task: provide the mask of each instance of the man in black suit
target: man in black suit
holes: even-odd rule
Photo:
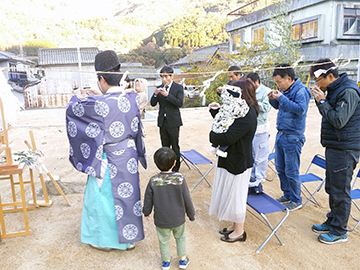
[[[183,86],[174,82],[173,79],[173,69],[168,66],[164,66],[160,72],[160,76],[162,80],[162,84],[155,89],[154,93],[151,98],[150,102],[151,106],[156,106],[159,102],[158,126],[160,129],[160,135],[162,146],[164,146],[172,148],[176,154],[176,164],[172,171],[178,171],[180,166],[180,158],[179,135],[180,126],[182,126],[182,121],[180,112],[179,108],[183,105],[184,93]]]

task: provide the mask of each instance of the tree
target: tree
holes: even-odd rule
[[[212,63],[211,70],[225,70],[230,66],[236,63],[240,66],[243,73],[247,73],[260,68],[258,72],[261,78],[263,83],[271,87],[275,87],[271,74],[275,66],[280,63],[294,63],[299,59],[301,43],[294,38],[292,27],[292,18],[288,13],[290,1],[276,3],[277,8],[275,12],[271,13],[271,29],[267,29],[267,35],[264,43],[259,42],[245,43],[243,47],[240,48],[237,54],[222,54],[215,58]],[[217,77],[206,92],[206,98],[208,102],[218,101],[219,99],[216,93],[216,89],[227,82],[228,80],[226,72],[224,71],[224,73]],[[295,74],[301,79],[305,79],[305,70],[298,68]]]
[[[164,58],[166,62],[166,63],[170,64],[175,62],[181,58],[183,57],[183,51],[180,49],[174,48],[169,49],[165,50],[164,54]]]
[[[228,37],[228,35],[225,30],[225,25],[228,20],[227,18],[224,19],[217,14],[201,12],[197,14],[193,15],[176,19],[169,27],[167,27],[163,36],[163,42],[168,44],[172,47],[182,47],[187,46],[193,48],[207,46],[223,42],[225,42]]]
[[[292,16],[287,12],[290,8],[291,1],[287,0],[283,2],[279,2],[275,4],[277,8],[274,12],[270,13],[271,19],[271,28],[266,30],[266,43],[270,50],[271,57],[275,58],[278,63],[284,62],[293,63],[299,58],[301,42],[296,39],[293,32],[292,21]]]

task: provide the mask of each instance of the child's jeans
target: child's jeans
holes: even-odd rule
[[[162,261],[170,261],[171,257],[170,255],[169,244],[171,233],[172,230],[174,237],[176,241],[177,250],[177,254],[179,257],[186,256],[186,242],[185,227],[185,223],[183,223],[183,224],[175,228],[160,228],[156,226],[156,230],[158,235],[161,257]]]

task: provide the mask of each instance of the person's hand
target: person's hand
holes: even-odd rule
[[[270,100],[274,99],[272,92],[273,91],[269,91],[267,95],[269,99],[272,99]]]
[[[223,87],[218,87],[217,89],[217,93],[221,94],[223,89]]]
[[[158,95],[160,93],[161,89],[164,89],[162,88],[156,88],[154,92],[154,95]]]
[[[148,221],[150,221],[150,215],[146,216],[145,215],[145,220]]]
[[[136,89],[130,88],[126,88],[125,91],[127,93],[134,93],[132,92],[137,93],[135,90]]]
[[[162,88],[159,93],[163,96],[166,97],[170,94],[163,88]]]
[[[102,94],[100,90],[90,89],[78,89],[74,91],[74,93],[79,99],[83,99],[87,97],[89,95],[94,95],[101,96]]]
[[[220,108],[220,104],[216,102],[212,102],[214,103],[210,103],[208,106],[209,110],[214,109],[219,109]]]
[[[99,90],[101,89],[85,89],[87,90],[82,90],[80,91],[85,91],[86,95],[90,95],[101,96],[104,94]]]
[[[273,100],[274,99],[278,99],[282,94],[280,91],[276,90],[272,90],[272,91],[268,93],[268,98]]]
[[[86,93],[85,91],[80,89],[77,89],[73,91],[74,95],[75,95],[80,99],[81,99],[85,98],[86,94]]]
[[[315,86],[310,88],[311,93],[314,97],[317,102],[318,102],[323,99],[326,99],[325,96],[324,92],[316,85]]]

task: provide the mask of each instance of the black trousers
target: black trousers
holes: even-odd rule
[[[325,190],[329,196],[329,201],[330,211],[327,215],[327,219],[326,223],[330,226],[330,233],[337,235],[342,235],[346,233],[347,224],[351,208],[351,198],[350,194],[351,188],[351,182],[354,170],[358,162],[360,151],[350,150],[342,150],[330,148],[326,148],[325,154],[326,158],[326,171]]]
[[[179,137],[179,133],[180,127],[169,127],[166,119],[165,117],[163,124],[160,128],[160,133],[161,143],[163,147],[168,147],[170,148],[175,152],[176,156],[176,163],[174,169],[173,167],[173,171],[179,171],[180,165],[180,156]]]

